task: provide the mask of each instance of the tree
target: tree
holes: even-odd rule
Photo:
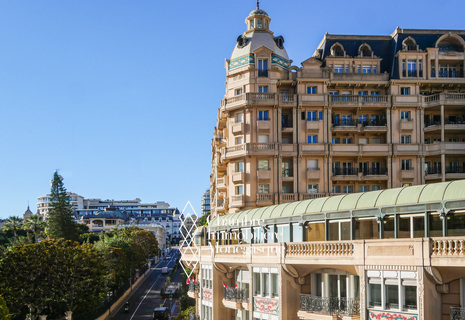
[[[47,221],[48,227],[47,229],[49,237],[53,239],[58,239],[63,238],[69,240],[77,241],[79,240],[77,224],[74,220],[74,214],[65,188],[63,184],[63,179],[55,170],[51,188],[51,207]]]
[[[0,320],[10,320],[10,316],[8,307],[7,306],[5,301],[1,295],[0,296]]]
[[[45,311],[49,314],[62,315],[66,311],[74,311],[79,304],[89,308],[97,306],[101,302],[106,289],[105,282],[108,271],[104,264],[102,257],[92,245],[79,245],[78,243],[61,239],[62,240],[49,240],[33,244],[21,246],[16,246],[11,250],[5,253],[3,258],[0,262],[0,289],[8,305],[13,312],[15,317],[24,319],[25,314],[29,313],[33,319]]]
[[[16,243],[17,237],[17,231],[21,229],[22,223],[22,219],[16,216],[10,216],[5,222],[3,229],[8,231],[12,231],[14,236],[14,243]]]
[[[32,231],[34,234],[35,238],[35,242],[38,242],[39,238],[39,233],[45,229],[46,224],[44,220],[41,215],[35,214],[34,214],[25,219],[22,226],[24,230]]]

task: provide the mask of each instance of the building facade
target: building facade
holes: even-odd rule
[[[270,31],[270,18],[264,10],[256,9],[246,19],[247,30],[238,38],[230,59],[226,60],[226,93],[219,109],[212,145],[211,209],[214,216],[226,214],[263,206],[273,205],[343,193],[362,192],[465,178],[465,121],[464,30],[425,30],[397,28],[390,36],[336,35],[326,34],[312,56],[302,62],[300,67],[293,66],[284,46],[284,39]]]
[[[210,193],[210,189],[207,189],[205,193],[202,195],[201,204],[201,216],[210,214],[211,212]]]
[[[69,200],[71,204],[77,220],[88,221],[93,217],[103,212],[110,207],[124,214],[125,219],[124,223],[120,221],[119,224],[127,224],[136,225],[142,227],[145,225],[159,225],[165,229],[168,241],[172,244],[178,244],[181,238],[180,232],[181,220],[181,213],[176,207],[171,207],[168,203],[161,201],[153,203],[142,203],[141,199],[137,198],[133,200],[104,200],[97,198],[91,198],[87,199],[75,193],[69,193]],[[49,195],[38,197],[38,213],[47,218],[51,205],[51,200]],[[93,229],[97,230],[102,228],[103,224],[99,222]]]

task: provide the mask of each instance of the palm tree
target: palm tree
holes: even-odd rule
[[[17,236],[16,231],[17,233],[17,230],[21,229],[22,223],[22,219],[17,216],[10,216],[5,222],[3,228],[5,230],[9,231],[13,231],[14,237],[14,243],[16,243]]]
[[[23,224],[23,229],[26,230],[34,232],[35,238],[35,242],[38,242],[39,238],[39,232],[44,230],[46,226],[46,222],[44,220],[41,216],[37,214],[33,214],[26,219]]]

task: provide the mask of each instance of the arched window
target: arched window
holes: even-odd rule
[[[439,48],[439,52],[464,52],[464,40],[460,37],[456,35],[452,34],[448,34],[441,37],[440,37],[436,45]]]
[[[372,51],[369,45],[368,44],[364,44],[360,46],[359,51],[359,55],[362,57],[372,57]]]
[[[331,55],[334,56],[341,57],[345,55],[344,52],[343,46],[337,43],[333,45],[331,49]]]
[[[407,37],[403,42],[403,49],[409,51],[416,51],[417,49],[417,45],[415,41],[412,37]]]

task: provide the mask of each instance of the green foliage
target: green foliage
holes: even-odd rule
[[[14,243],[16,243],[17,237],[17,233],[22,227],[22,219],[16,216],[10,216],[5,222],[3,228],[6,231],[12,231],[14,236]]]
[[[181,311],[179,315],[175,317],[175,320],[189,320],[189,313],[191,312],[195,313],[195,306],[192,306],[188,308],[182,311]]]
[[[180,310],[185,310],[193,306],[195,306],[195,299],[191,298],[185,294],[183,294],[180,298],[179,300]]]
[[[210,214],[205,214],[201,216],[198,221],[198,226],[203,226],[207,224],[207,220],[209,216],[210,218]]]
[[[30,231],[34,233],[34,240],[35,242],[39,242],[39,235],[45,230],[46,224],[46,223],[42,217],[43,216],[37,215],[39,214],[35,214],[28,217],[28,218],[24,220],[22,227],[25,230]]]
[[[24,319],[25,314],[29,313],[33,316],[37,316],[43,313],[61,315],[68,310],[75,311],[79,305],[91,308],[101,304],[102,296],[105,291],[105,277],[108,272],[101,256],[93,245],[80,245],[75,242],[64,240],[49,240],[34,244],[13,247],[10,251],[6,252],[0,262],[0,289],[8,305],[13,312],[15,317]]]
[[[57,171],[55,171],[52,183],[50,197],[51,195],[51,207],[47,221],[48,227],[47,229],[49,237],[53,239],[59,239],[61,238],[74,241],[78,241],[79,239],[77,223],[74,220],[72,207],[69,201],[67,193],[63,183],[63,178],[59,176]]]
[[[8,307],[7,306],[5,301],[1,295],[0,296],[0,320],[10,320],[10,316]]]

